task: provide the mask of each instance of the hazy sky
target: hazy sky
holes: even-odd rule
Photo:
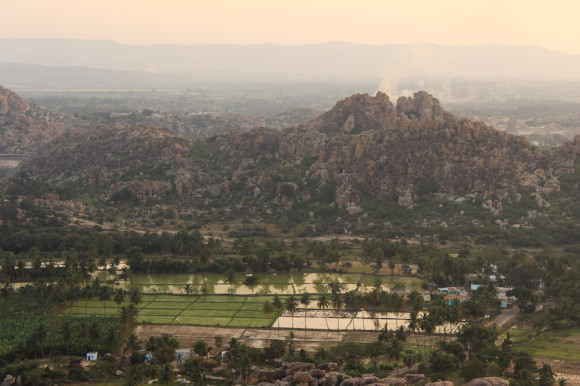
[[[580,0],[321,0],[0,0],[0,38],[70,38],[100,40],[104,39],[131,44],[145,44],[168,43],[173,44],[218,43],[248,44],[255,43],[299,44],[335,41],[375,44],[410,43],[431,43],[445,45],[478,44],[533,45],[572,54],[580,54]]]

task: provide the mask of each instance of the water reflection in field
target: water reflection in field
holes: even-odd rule
[[[342,293],[358,288],[362,292],[370,291],[372,287],[379,279],[384,289],[395,287],[403,287],[409,290],[420,289],[422,281],[418,278],[399,276],[378,276],[359,274],[309,273],[273,274],[256,274],[257,284],[249,287],[243,283],[249,275],[241,274],[236,274],[231,284],[227,282],[224,274],[136,274],[131,277],[130,281],[126,282],[120,281],[121,285],[131,285],[140,287],[146,293],[156,292],[178,294],[186,293],[186,285],[189,285],[188,289],[194,293],[223,294],[234,292],[241,295],[259,294],[264,295],[302,294],[306,292],[314,294],[329,293],[328,283],[337,282],[343,284]],[[104,271],[99,274],[105,279],[107,275]]]
[[[406,329],[408,328],[410,313],[380,312],[374,312],[362,311],[350,312],[342,310],[338,312],[331,309],[323,310],[312,308],[311,309],[299,310],[292,315],[285,311],[276,321],[271,328],[276,328],[313,329],[375,331],[382,330],[386,324],[389,330],[395,330],[402,326]],[[437,333],[456,333],[462,324],[447,324],[439,327],[434,331]]]

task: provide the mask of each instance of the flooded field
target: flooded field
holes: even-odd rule
[[[272,328],[293,328],[298,330],[302,329],[362,331],[378,331],[382,329],[387,325],[389,330],[395,330],[402,326],[408,328],[410,313],[380,312],[372,312],[362,311],[350,312],[342,310],[338,311],[331,309],[324,310],[316,309],[306,309],[295,312],[293,317],[286,311],[278,318],[272,326]],[[456,333],[461,324],[454,325],[448,324],[437,328],[436,333]]]
[[[126,282],[120,281],[121,285],[140,287],[144,293],[159,293],[182,294],[186,293],[185,286],[189,285],[192,293],[226,294],[232,291],[240,295],[272,295],[276,294],[280,295],[309,293],[314,294],[329,293],[328,284],[332,282],[342,283],[344,292],[357,288],[364,292],[371,289],[376,280],[380,280],[384,288],[401,287],[411,290],[421,288],[422,279],[405,276],[378,276],[361,274],[307,273],[294,273],[290,274],[256,274],[258,284],[251,286],[242,284],[249,275],[241,274],[236,274],[232,285],[227,282],[224,274],[157,274],[151,275],[135,274]],[[100,272],[104,279],[108,278],[106,272]]]

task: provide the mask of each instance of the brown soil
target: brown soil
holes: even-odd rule
[[[545,363],[551,366],[552,370],[554,371],[556,380],[563,378],[567,379],[566,385],[580,385],[580,363],[578,362],[560,360],[537,358],[536,357],[538,369]]]

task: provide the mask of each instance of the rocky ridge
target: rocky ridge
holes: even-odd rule
[[[64,132],[64,127],[61,123],[63,117],[57,114],[51,114],[25,101],[16,94],[10,90],[0,86],[0,154],[29,154],[39,146],[55,138]]]
[[[388,96],[380,92],[374,97],[367,95],[354,95],[337,103],[334,108],[306,124],[285,130],[257,128],[245,133],[232,134],[220,156],[220,165],[233,171],[233,178],[261,188],[261,184],[269,180],[267,168],[260,168],[260,161],[265,159],[285,163],[299,163],[306,158],[314,156],[315,160],[303,177],[318,179],[321,186],[330,181],[337,181],[336,204],[341,207],[358,206],[362,192],[368,192],[382,200],[395,200],[405,207],[413,205],[418,193],[417,185],[424,179],[434,180],[439,192],[449,195],[471,192],[494,199],[517,198],[522,190],[540,193],[548,193],[559,188],[557,176],[572,171],[574,161],[579,153],[580,137],[555,150],[542,150],[530,144],[526,139],[493,129],[480,122],[457,118],[443,110],[438,100],[422,90],[409,98],[401,97],[394,106]]]
[[[79,130],[64,134],[51,143],[40,148],[36,156],[23,162],[18,168],[31,176],[55,183],[79,180],[84,183],[109,187],[112,193],[123,189],[127,189],[141,198],[154,197],[173,188],[178,196],[187,196],[192,194],[195,186],[208,184],[210,180],[209,176],[199,169],[189,155],[191,142],[186,138],[167,130],[140,126],[130,126],[121,128],[103,127],[90,130]]]
[[[417,384],[423,384],[426,378],[424,374],[407,374],[402,378],[384,378],[382,379],[370,374],[359,377],[354,377],[338,372],[336,363],[326,363],[316,366],[310,363],[289,363],[275,370],[263,370],[258,373],[257,378],[258,386],[288,386],[292,385],[317,386],[334,386],[338,384],[342,386],[363,386],[367,385],[380,386],[384,385],[403,386]],[[474,379],[464,385],[473,386],[507,386],[511,383],[504,379],[496,377],[485,377]],[[447,381],[439,381],[425,384],[431,386],[454,386],[453,382]]]
[[[479,122],[457,118],[443,109],[437,99],[422,90],[411,97],[401,97],[393,104],[387,95],[380,92],[375,96],[357,94],[338,102],[334,108],[303,124],[282,130],[260,126],[244,133],[233,131],[218,140],[210,138],[197,147],[188,139],[164,129],[141,126],[103,127],[67,133],[40,149],[38,155],[22,164],[18,170],[32,177],[55,182],[75,180],[108,187],[112,193],[126,188],[141,198],[154,197],[171,190],[179,197],[186,198],[206,190],[212,195],[229,194],[232,183],[242,187],[243,195],[259,199],[274,194],[288,211],[294,201],[307,201],[329,183],[335,184],[334,205],[346,208],[350,214],[360,213],[361,196],[369,194],[381,200],[398,202],[402,207],[412,207],[420,195],[435,193],[443,196],[478,195],[485,197],[484,209],[497,213],[501,212],[501,199],[519,201],[523,192],[533,194],[539,207],[547,206],[544,195],[560,189],[558,175],[572,172],[575,160],[580,152],[580,136],[556,149],[540,149],[532,145],[524,138],[498,131]]]

